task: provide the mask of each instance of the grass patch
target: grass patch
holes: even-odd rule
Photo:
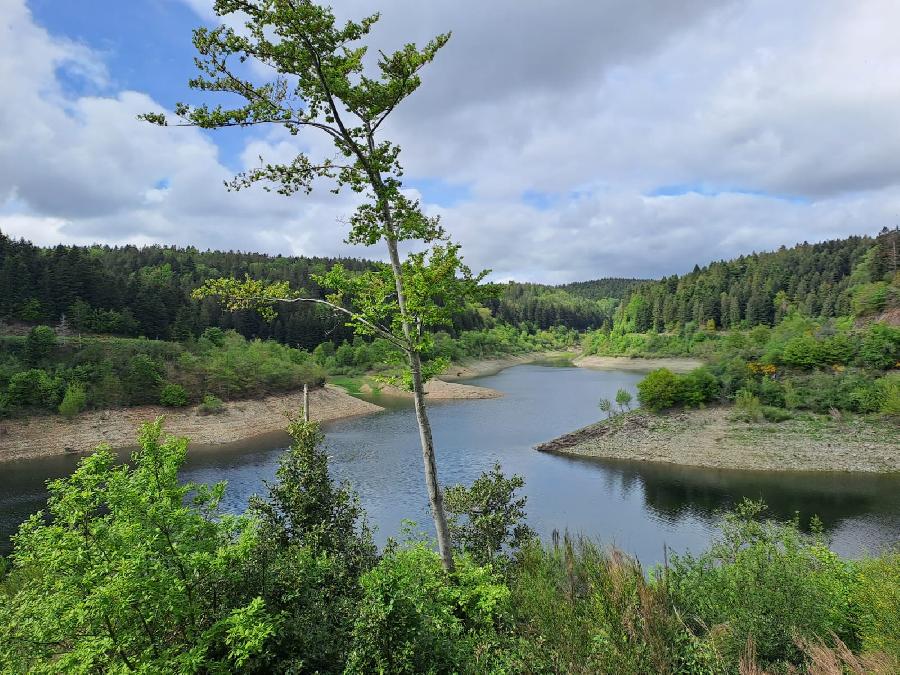
[[[364,376],[334,375],[331,376],[328,376],[327,381],[332,384],[340,387],[352,395],[362,395],[362,386],[364,382]]]

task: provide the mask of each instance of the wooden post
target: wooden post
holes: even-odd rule
[[[309,413],[309,406],[308,385],[304,383],[303,390],[303,420],[308,423],[310,418]]]

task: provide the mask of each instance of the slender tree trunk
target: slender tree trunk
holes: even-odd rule
[[[304,384],[303,389],[303,418],[304,422],[309,422],[310,418],[309,407],[308,384]]]
[[[407,354],[412,376],[412,385],[416,416],[419,429],[426,483],[432,515],[434,521],[439,551],[444,569],[448,572],[454,571],[455,567],[452,555],[452,544],[443,503],[442,491],[438,479],[433,438],[429,419],[427,414],[420,356],[414,349],[408,349]],[[387,241],[392,269],[394,274],[403,331],[408,343],[412,344],[412,336],[407,311],[402,279],[402,269],[400,263],[396,239],[389,235]],[[388,214],[388,227],[391,227]]]

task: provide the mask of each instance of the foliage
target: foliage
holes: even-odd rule
[[[307,672],[336,672],[347,657],[353,624],[362,595],[359,578],[376,564],[377,553],[357,497],[347,486],[335,484],[329,473],[327,455],[322,447],[323,435],[316,423],[292,419],[287,427],[293,442],[280,461],[276,483],[269,485],[267,498],[252,497],[249,512],[258,523],[258,543],[253,553],[253,587],[258,588],[267,605],[282,618],[282,627],[273,644],[273,656],[266,664],[267,670],[290,671],[302,665]]]
[[[469,554],[476,563],[483,564],[505,560],[507,552],[517,550],[534,536],[534,532],[525,524],[526,517],[525,508],[527,497],[516,497],[516,492],[524,488],[524,479],[516,474],[506,479],[499,464],[495,464],[491,471],[482,473],[469,488],[456,484],[445,489],[444,496],[451,536],[455,547],[462,552]]]
[[[168,407],[185,407],[188,403],[188,396],[186,390],[180,384],[172,383],[167,383],[162,388],[160,392],[160,405]]]
[[[653,411],[659,411],[673,407],[679,399],[679,385],[676,375],[666,368],[661,368],[650,372],[645,378],[638,383],[638,399],[642,406]]]
[[[598,404],[601,411],[607,413],[607,418],[612,418],[612,403],[609,399],[605,398],[601,398]]]
[[[28,363],[33,365],[37,365],[49,357],[56,346],[56,334],[53,329],[47,326],[41,325],[31,329],[25,341],[25,357]]]
[[[187,440],[162,437],[161,421],[141,427],[140,448],[132,457],[134,466],[117,466],[114,455],[104,448],[83,460],[71,477],[51,482],[47,522],[39,512],[23,524],[14,540],[12,577],[22,577],[22,583],[0,605],[0,670],[49,672],[125,671],[139,668],[146,672],[191,671],[221,672],[248,666],[262,654],[279,623],[256,598],[235,606],[227,603],[228,589],[241,585],[242,560],[255,535],[249,520],[217,513],[224,484],[213,487],[177,483],[177,472],[184,460]]]
[[[882,652],[900,659],[900,550],[887,551],[876,557],[864,558],[854,564],[855,579],[856,583],[852,586],[853,618],[862,650],[868,652]]]
[[[734,414],[737,419],[749,422],[756,422],[763,420],[763,409],[759,398],[750,391],[746,389],[741,389],[736,393],[734,405]]]
[[[84,386],[77,382],[69,384],[66,390],[62,401],[59,406],[59,413],[68,419],[72,419],[76,415],[83,410],[86,404],[86,396]]]
[[[670,601],[665,585],[648,581],[638,562],[615,550],[606,552],[590,541],[582,538],[574,540],[566,534],[561,542],[555,535],[552,548],[546,549],[535,543],[524,550],[510,579],[511,601],[515,630],[521,641],[518,646],[520,662],[514,672],[621,673],[711,673],[726,672],[711,642],[699,631],[695,636],[682,621]]]
[[[199,414],[204,415],[219,414],[224,412],[224,405],[221,399],[208,393],[203,399],[198,409]]]
[[[699,368],[683,375],[676,375],[664,367],[650,372],[638,385],[638,398],[642,406],[654,411],[661,411],[678,405],[692,407],[700,406],[716,398],[719,393],[719,381],[706,368]]]
[[[630,408],[632,400],[632,396],[629,392],[621,388],[616,391],[615,402],[619,407],[622,412],[626,408]]]
[[[379,559],[355,494],[331,479],[318,425],[292,419],[289,428],[293,440],[265,497],[253,497],[248,513],[237,518],[218,511],[225,486],[181,485],[177,476],[186,452],[186,439],[162,438],[160,421],[143,427],[132,465],[120,465],[105,448],[83,460],[71,478],[52,482],[47,516],[38,512],[21,527],[9,565],[0,560],[0,669],[4,672],[450,672],[693,673],[814,671],[817,664],[845,664],[851,672],[894,672],[900,658],[900,557],[895,550],[857,561],[843,561],[826,548],[819,535],[801,535],[795,522],[762,521],[763,506],[748,501],[724,518],[721,537],[705,553],[670,557],[668,565],[645,574],[637,560],[586,540],[555,536],[549,548],[530,538],[498,573],[492,564],[478,565],[467,552],[456,556],[456,572],[447,574],[429,539],[412,539],[402,546],[390,543]],[[464,491],[468,505],[493,502],[471,497],[499,493],[496,511],[505,512],[520,484],[495,470]]]
[[[800,660],[796,639],[818,637],[829,641],[832,634],[852,645],[854,640],[849,610],[852,599],[853,567],[828,550],[820,538],[802,536],[795,523],[785,525],[760,519],[765,507],[761,503],[744,501],[733,514],[726,514],[720,540],[701,556],[673,556],[666,579],[675,603],[682,611],[689,624],[698,628],[723,625],[727,628],[720,636],[720,646],[724,655],[736,666],[749,640],[755,645],[757,657],[765,664],[795,663]]]
[[[346,673],[411,673],[477,672],[479,645],[492,642],[498,624],[508,610],[509,590],[489,567],[479,567],[465,557],[457,559],[457,568],[452,578],[442,569],[440,559],[425,542],[414,542],[403,548],[387,552],[377,566],[361,579],[364,592],[353,631],[352,647]]]

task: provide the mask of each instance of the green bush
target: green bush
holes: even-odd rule
[[[650,372],[637,386],[638,392],[638,399],[642,406],[652,411],[659,411],[673,407],[679,401],[680,389],[678,378],[668,369],[662,368]]]
[[[785,344],[781,354],[781,362],[787,365],[799,368],[810,369],[821,365],[819,350],[819,344],[813,336],[809,335],[801,335],[791,339]]]
[[[681,376],[677,376],[679,387],[677,402],[690,407],[698,407],[717,398],[719,391],[719,383],[716,377],[706,368],[701,367]]]
[[[891,368],[900,362],[900,328],[895,328],[879,322],[870,326],[867,333],[863,339],[860,351],[860,358],[863,364],[868,367],[882,370]]]
[[[25,371],[19,372],[12,376],[9,383],[7,394],[9,398],[10,405],[20,407],[39,407],[55,408],[59,401],[58,385],[45,371],[37,369],[32,369]]]
[[[734,417],[740,420],[750,422],[760,421],[763,417],[762,407],[759,398],[753,394],[750,390],[743,389],[738,391],[735,397]]]
[[[65,392],[63,399],[58,408],[59,413],[68,419],[72,418],[84,409],[86,405],[86,395],[84,387],[81,383],[75,382],[68,385]]]
[[[188,396],[184,387],[179,384],[171,383],[167,383],[162,388],[160,394],[160,404],[167,407],[185,407],[188,403]]]
[[[159,397],[160,386],[162,381],[163,365],[147,354],[140,353],[131,357],[124,378],[124,383],[129,402],[133,404],[155,402]]]
[[[793,415],[788,411],[783,408],[765,405],[761,407],[760,413],[765,420],[771,422],[779,423],[793,418]]]
[[[25,343],[25,355],[27,360],[30,364],[35,365],[47,359],[53,352],[56,346],[56,332],[51,328],[44,325],[33,327],[27,337]]]
[[[198,409],[199,414],[204,415],[219,414],[224,412],[224,405],[222,400],[215,396],[207,394],[209,395],[204,396],[203,400]]]
[[[431,673],[476,671],[476,649],[480,643],[491,640],[498,622],[508,610],[509,590],[489,567],[479,567],[466,558],[457,558],[457,570],[452,581],[444,571],[439,558],[428,543],[420,542],[399,550],[388,552],[375,568],[363,576],[361,582],[364,591],[353,630],[351,651],[345,673]]]
[[[883,553],[877,557],[866,558],[853,563],[856,582],[853,586],[853,614],[862,650],[869,652],[881,652],[900,658],[900,549]]]
[[[721,637],[723,652],[735,667],[749,640],[754,642],[758,659],[767,664],[796,663],[801,660],[795,638],[830,640],[832,633],[848,644],[855,643],[849,611],[853,581],[852,565],[842,561],[817,538],[801,535],[795,523],[785,525],[760,519],[765,507],[760,503],[745,501],[736,512],[725,517],[721,539],[697,559],[689,555],[673,557],[667,579],[676,606],[688,622],[699,631],[719,624],[728,627]]]
[[[878,380],[878,385],[882,392],[882,404],[880,410],[883,414],[895,417],[900,417],[900,374],[892,374]]]

